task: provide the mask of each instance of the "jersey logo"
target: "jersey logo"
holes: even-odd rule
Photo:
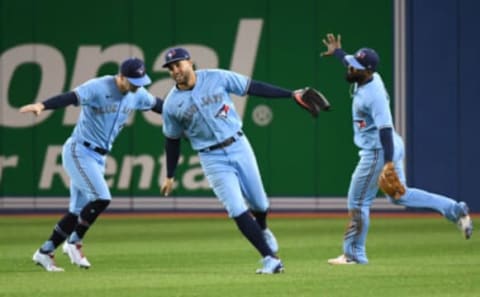
[[[226,118],[227,118],[230,107],[227,105],[225,103],[217,113],[215,116],[215,117]]]
[[[118,104],[111,104],[107,105],[99,107],[92,106],[91,108],[94,114],[97,115],[102,115],[106,114],[117,113],[119,106]]]
[[[193,104],[182,111],[182,115],[183,121],[185,121],[188,125],[192,120],[194,115],[198,110],[197,106]]]
[[[364,120],[356,120],[355,123],[357,124],[358,128],[360,128],[361,129],[366,127],[366,121]]]
[[[220,95],[214,95],[210,97],[203,97],[201,100],[201,105],[203,106],[207,106],[214,103],[221,103],[222,101],[222,96]]]

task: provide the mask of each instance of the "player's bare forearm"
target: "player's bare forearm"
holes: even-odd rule
[[[38,117],[45,108],[44,104],[40,102],[37,103],[35,103],[22,106],[19,111],[21,112],[19,113],[26,113],[31,112],[35,114]]]

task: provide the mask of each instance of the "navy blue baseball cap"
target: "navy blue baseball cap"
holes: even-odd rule
[[[173,48],[168,50],[166,55],[165,58],[165,62],[162,67],[166,68],[171,63],[177,61],[190,59],[190,55],[186,49],[179,47],[175,48]]]
[[[140,59],[133,57],[122,62],[120,69],[120,73],[127,78],[130,83],[136,86],[141,87],[150,84],[151,80],[147,74],[146,74],[144,62]]]
[[[353,55],[345,55],[345,59],[350,66],[356,69],[363,70],[367,70],[376,71],[377,66],[379,62],[379,57],[375,50],[368,48],[361,48]]]

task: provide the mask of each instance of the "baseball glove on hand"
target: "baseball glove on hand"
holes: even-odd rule
[[[313,117],[318,117],[318,115],[321,110],[326,111],[330,110],[330,104],[325,96],[321,92],[309,87],[305,87],[307,88],[297,90],[293,92],[292,96],[296,103],[311,113]]]
[[[399,199],[400,197],[404,195],[406,190],[404,185],[401,182],[395,170],[393,162],[387,162],[384,166],[378,180],[379,187],[384,193],[395,199]]]

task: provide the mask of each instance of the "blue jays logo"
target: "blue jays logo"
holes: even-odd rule
[[[364,59],[366,54],[365,53],[364,51],[359,51],[356,55],[355,57],[358,59]]]
[[[175,55],[175,50],[172,50],[167,53],[167,58],[170,59]]]
[[[355,122],[357,125],[359,129],[365,128],[366,126],[366,121],[364,120],[355,120]]]
[[[230,107],[228,105],[224,104],[221,109],[217,112],[216,117],[227,118]]]
[[[142,66],[135,71],[138,73],[139,77],[144,76],[145,74],[145,68],[146,67]]]

